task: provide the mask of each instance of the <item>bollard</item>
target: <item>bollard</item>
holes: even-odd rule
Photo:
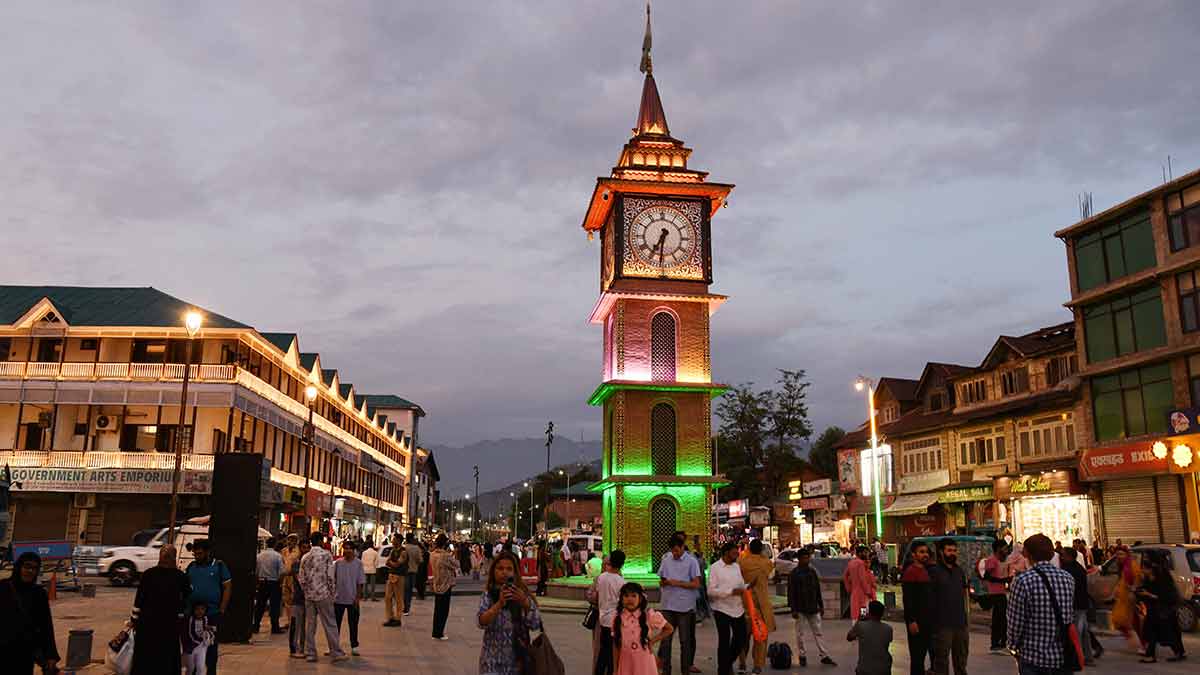
[[[66,668],[83,668],[91,662],[93,631],[89,629],[74,629],[69,631],[66,660]]]
[[[96,598],[96,584],[83,584],[81,587],[81,596],[85,598]]]
[[[57,598],[57,573],[52,573],[48,584],[47,593],[49,601],[55,601]]]
[[[883,603],[886,609],[894,609],[896,606],[896,593],[893,591],[884,591],[883,595],[884,597]]]

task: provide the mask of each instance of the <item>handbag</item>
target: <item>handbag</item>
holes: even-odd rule
[[[1084,659],[1077,629],[1073,623],[1066,623],[1063,619],[1063,615],[1047,578],[1043,571],[1034,566],[1033,570],[1037,573],[1047,591],[1055,616],[1058,628],[1063,657],[1062,671],[1071,672],[1078,672],[1083,670]]]
[[[565,665],[555,650],[543,628],[542,633],[531,641],[528,651],[529,658],[526,663],[532,668],[525,675],[565,675]]]
[[[588,630],[594,630],[598,622],[598,607],[595,605],[589,605],[589,608],[584,618],[581,623],[582,627]]]

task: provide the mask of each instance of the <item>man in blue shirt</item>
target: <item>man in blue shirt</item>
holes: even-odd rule
[[[695,556],[685,554],[683,537],[676,535],[670,540],[670,551],[663,556],[659,569],[661,588],[661,612],[674,629],[674,633],[679,635],[681,651],[680,673],[687,675],[691,671],[695,640],[695,611],[700,583],[700,568]],[[660,645],[659,655],[665,675],[670,675],[671,669],[672,636],[668,636]]]
[[[226,611],[231,595],[231,574],[223,562],[213,559],[208,539],[198,539],[192,543],[193,561],[185,571],[191,584],[192,592],[189,598],[189,614],[193,603],[202,602],[207,605],[207,613],[210,623],[217,625]],[[208,675],[215,675],[218,655],[217,643],[215,639],[206,652],[206,667]]]

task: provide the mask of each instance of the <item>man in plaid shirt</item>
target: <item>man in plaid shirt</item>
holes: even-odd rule
[[[1074,581],[1070,574],[1051,563],[1054,553],[1053,544],[1046,535],[1038,534],[1027,538],[1023,551],[1033,564],[1033,568],[1017,577],[1010,586],[1007,613],[1007,644],[1017,655],[1020,675],[1060,675],[1067,672],[1064,666],[1061,636],[1073,616]],[[1063,616],[1063,625],[1057,620],[1057,615]],[[1048,591],[1053,590],[1053,598]]]

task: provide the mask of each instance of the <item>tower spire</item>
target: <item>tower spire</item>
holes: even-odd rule
[[[650,8],[650,2],[648,0],[646,6],[646,25],[644,38],[642,48],[642,58],[639,68],[640,72],[644,73],[649,77],[652,72],[651,47],[652,43]]]

